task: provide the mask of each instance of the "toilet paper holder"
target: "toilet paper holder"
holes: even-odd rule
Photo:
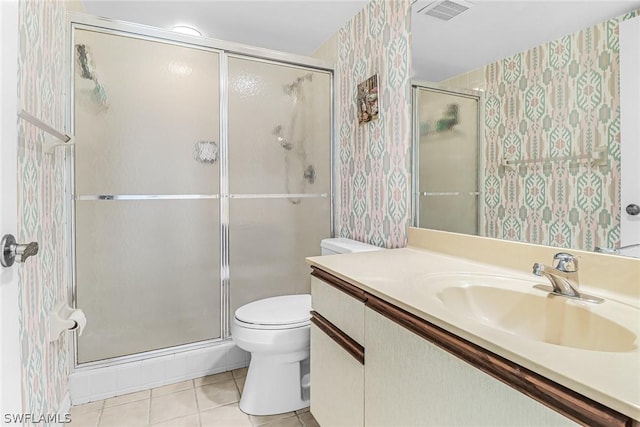
[[[81,310],[71,308],[64,302],[59,302],[50,314],[49,331],[49,343],[59,339],[61,333],[66,330],[78,330],[78,335],[81,335],[86,322],[84,315]],[[76,320],[70,317],[73,316],[83,319],[83,321]],[[74,313],[79,313],[79,315],[74,315]]]

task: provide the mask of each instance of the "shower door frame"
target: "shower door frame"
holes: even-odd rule
[[[481,225],[485,220],[484,215],[483,202],[484,198],[483,183],[485,160],[482,154],[482,144],[484,140],[484,91],[460,88],[453,89],[437,83],[416,80],[412,80],[411,85],[411,96],[412,146],[412,178],[411,183],[412,191],[411,204],[412,220],[411,222],[413,227],[419,227],[420,192],[419,183],[419,150],[420,138],[418,100],[418,94],[420,90],[424,90],[456,96],[476,99],[478,105],[477,118],[477,132],[478,138],[476,150],[477,162],[477,192],[476,190],[477,202],[476,229],[478,236],[483,236]]]
[[[73,145],[65,155],[65,203],[67,226],[66,238],[69,256],[68,266],[72,278],[67,295],[74,308],[77,304],[75,200],[141,200],[218,199],[220,216],[220,268],[221,316],[220,337],[206,340],[79,364],[77,337],[74,333],[70,345],[73,356],[72,366],[74,371],[79,371],[112,366],[176,353],[204,348],[228,341],[230,337],[229,224],[230,199],[239,198],[328,198],[330,207],[330,235],[334,236],[335,224],[335,104],[336,83],[334,65],[319,59],[209,38],[189,36],[150,26],[97,17],[75,12],[68,12],[67,55],[69,76],[67,92],[67,128],[75,134],[74,105],[75,57],[74,52],[75,30],[80,29],[203,50],[218,54],[219,62],[220,115],[219,134],[220,145],[219,158],[220,162],[218,195],[134,195],[109,195],[75,196],[75,152]],[[246,194],[236,195],[229,192],[228,120],[229,94],[229,74],[228,61],[230,57],[239,58],[329,74],[330,83],[330,193],[280,194]]]

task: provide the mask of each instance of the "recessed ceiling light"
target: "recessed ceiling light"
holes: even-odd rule
[[[172,31],[177,32],[183,34],[194,36],[202,36],[202,33],[196,29],[190,26],[182,25],[178,25],[173,27],[172,26]]]

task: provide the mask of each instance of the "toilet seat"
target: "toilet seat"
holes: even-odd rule
[[[290,329],[304,327],[310,325],[311,296],[307,294],[305,295],[289,295],[269,298],[257,301],[244,305],[236,310],[234,321],[238,326],[253,329],[275,330],[284,329]]]
[[[234,322],[237,326],[249,329],[264,330],[279,330],[292,329],[304,327],[308,327],[310,325],[310,321],[295,323],[291,324],[273,325],[266,325],[243,322],[235,318]]]

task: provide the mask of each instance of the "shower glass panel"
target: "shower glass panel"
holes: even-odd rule
[[[330,193],[331,179],[331,79],[328,73],[260,61],[231,57],[229,61],[229,153],[230,193],[271,194]]]
[[[230,213],[229,243],[230,249],[230,312],[245,303],[266,297],[309,292],[309,269],[304,260],[308,256],[318,255],[320,240],[330,235],[331,150],[331,80],[330,73],[238,57],[229,57],[229,173]]]
[[[206,340],[220,336],[219,241],[219,200],[99,201],[79,201],[76,206],[77,300],[89,320],[86,330],[78,340],[78,362],[82,363]]]
[[[470,234],[478,234],[478,142],[479,134],[478,97],[417,87],[414,93],[415,139],[418,143],[416,149],[417,178],[418,182],[417,218],[419,227]]]
[[[234,312],[238,307],[255,300],[279,295],[309,293],[310,270],[304,259],[308,256],[320,255],[319,242],[330,235],[330,204],[328,198],[305,198],[295,205],[290,199],[232,199],[230,209],[230,258],[231,308]]]
[[[219,165],[218,152],[220,133],[219,54],[213,51],[109,33],[77,29],[74,33],[74,87],[75,169],[76,303],[88,316],[87,328],[77,343],[77,362],[82,363],[218,338],[221,334]]]
[[[74,84],[76,151],[76,194],[217,194],[219,186],[219,57],[215,52],[128,37],[85,30],[75,30],[75,65]]]

